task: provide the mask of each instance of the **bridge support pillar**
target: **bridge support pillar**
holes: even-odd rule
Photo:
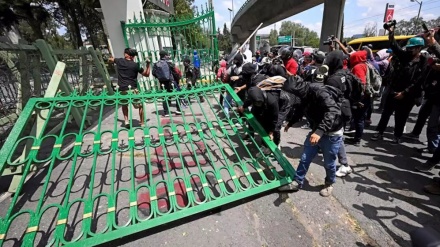
[[[252,36],[250,40],[249,48],[253,55],[254,53],[255,55],[256,49],[256,34]]]
[[[322,26],[321,33],[320,46],[320,50],[325,51],[329,51],[328,47],[322,44],[329,36],[334,35],[339,38],[342,32],[342,23],[344,12],[345,0],[324,0],[324,9]]]
[[[100,0],[101,8],[104,18],[105,25],[107,29],[109,38],[109,43],[112,54],[115,57],[123,57],[123,52],[126,47],[124,38],[121,26],[121,21],[128,22],[129,19],[133,20],[135,15],[137,19],[144,19],[142,0]]]

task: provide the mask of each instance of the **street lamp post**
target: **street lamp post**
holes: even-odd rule
[[[418,30],[418,26],[419,22],[420,14],[423,2],[424,1],[420,1],[420,2],[417,0],[411,0],[411,2],[417,2],[419,5],[419,9],[418,14],[415,25],[416,25],[415,29],[416,31]]]
[[[230,31],[232,28],[232,14],[233,10],[230,8],[228,8],[230,15]]]

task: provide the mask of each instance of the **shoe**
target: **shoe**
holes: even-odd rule
[[[403,136],[408,139],[417,140],[419,140],[419,135],[416,135],[412,133],[407,133],[409,134],[404,134]]]
[[[331,194],[333,190],[333,188],[332,184],[325,184],[322,190],[321,190],[319,194],[324,197],[329,197]]]
[[[277,147],[281,152],[281,147],[279,143],[277,146]]]
[[[344,177],[351,173],[352,173],[352,169],[351,167],[347,165],[348,166],[341,165],[336,173],[336,176],[339,177]]]
[[[422,153],[420,154],[425,153],[433,154],[435,150],[431,150],[427,148],[420,148],[416,150],[418,151],[416,152]]]
[[[170,115],[170,113],[166,112],[168,113],[163,113],[162,116],[165,117],[169,117]]]
[[[310,125],[308,124],[306,124],[300,127],[302,129],[310,129]]]
[[[182,115],[182,112],[180,110],[176,110],[175,113],[177,115]]]
[[[416,166],[415,168],[416,170],[422,172],[429,172],[438,164],[434,164],[427,162],[419,166]]]
[[[285,185],[278,188],[278,191],[282,192],[287,191],[293,191],[295,192],[299,190],[300,186],[298,182],[296,181],[294,181],[290,183]]]
[[[266,156],[270,155],[272,151],[268,148],[267,147],[263,147],[262,152],[264,156]],[[262,156],[261,152],[259,152],[256,156],[257,158],[261,158]]]
[[[436,195],[440,195],[440,184],[432,184],[424,186],[424,190],[429,193],[432,194]]]
[[[235,125],[237,128],[243,126],[239,123],[236,123]]]
[[[372,141],[376,141],[383,140],[383,134],[377,133],[375,134],[371,137],[371,139]]]
[[[130,128],[130,124],[129,121],[125,121],[125,128]]]
[[[392,141],[391,140],[391,144],[396,145],[397,145],[401,143],[401,139],[397,137],[394,137]]]
[[[361,140],[353,139],[346,139],[344,142],[351,145],[358,147],[361,147]]]

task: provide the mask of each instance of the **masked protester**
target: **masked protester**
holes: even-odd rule
[[[196,86],[198,78],[199,80],[200,78],[200,69],[191,64],[191,62],[189,58],[185,58],[183,61],[184,67],[184,73],[186,81],[187,84],[189,89]],[[199,99],[202,103],[206,100],[201,96],[199,96]]]
[[[427,58],[420,55],[420,53],[425,44],[424,39],[420,37],[414,37],[408,40],[405,50],[402,49],[396,41],[394,37],[394,27],[389,28],[389,39],[394,56],[398,59],[399,63],[394,69],[392,76],[390,88],[379,123],[376,129],[377,133],[370,139],[374,141],[383,140],[383,134],[388,124],[390,118],[393,113],[395,113],[395,120],[394,137],[391,144],[397,144],[401,143],[401,139],[407,119],[412,109],[415,104],[420,105],[422,91],[421,80],[423,72],[427,65]]]
[[[233,88],[240,88],[245,85],[241,73],[243,64],[244,64],[243,56],[239,53],[234,57],[233,61],[233,65],[229,67],[226,73],[226,77],[225,82],[229,83],[229,85]],[[231,96],[227,94],[223,102],[223,106],[226,116],[229,117],[229,110],[231,109],[233,102],[232,96]],[[244,101],[245,99],[245,91],[240,89],[237,93],[241,100]]]
[[[138,74],[148,77],[150,74],[150,62],[151,61],[147,60],[147,67],[144,69],[139,67],[139,64],[134,61],[135,57],[137,56],[137,52],[135,49],[127,48],[124,51],[124,58],[109,58],[109,63],[115,63],[117,67],[118,75],[118,84],[120,93],[123,95],[127,94],[129,90],[133,90],[136,94],[137,90],[137,78]],[[123,105],[122,110],[124,118],[126,128],[129,128],[130,126],[128,115],[128,105]],[[144,125],[144,117],[142,104],[139,108],[140,121],[142,127]]]
[[[344,69],[343,66],[344,55],[342,51],[338,50],[334,50],[328,54],[325,60],[325,64],[329,69],[328,76],[324,82],[324,84],[334,87],[340,90],[344,95],[342,100],[341,107],[341,115],[343,120],[343,124],[344,128],[348,125],[351,119],[352,114],[351,112],[350,93],[347,88],[346,84],[349,79],[348,75],[350,71]],[[346,153],[344,139],[342,139],[339,151],[338,152],[338,160],[341,165],[337,171],[336,174],[337,177],[343,177],[351,173],[352,173],[352,169],[349,165]]]
[[[289,75],[296,75],[298,71],[298,64],[293,58],[293,49],[292,47],[284,46],[286,47],[282,47],[278,52],[283,63]]]
[[[429,172],[436,167],[436,165],[440,163],[440,149],[438,145],[439,138],[440,114],[440,83],[437,82],[440,81],[440,63],[436,60],[430,59],[429,64],[424,74],[426,79],[423,85],[426,93],[426,99],[432,105],[427,128],[428,146],[427,152],[433,153],[433,156],[425,163],[416,167],[416,170],[423,172]],[[428,50],[433,53],[436,57],[440,57],[440,46],[434,38],[435,31],[431,31],[424,35],[428,46]],[[434,194],[440,195],[440,180],[438,177],[434,179],[433,184],[425,186],[425,191]],[[420,111],[422,111],[421,107]]]
[[[336,159],[342,141],[343,129],[343,122],[341,117],[340,98],[343,97],[341,91],[333,87],[320,84],[307,82],[298,77],[289,77],[288,82],[283,89],[301,98],[302,107],[295,109],[297,110],[288,123],[285,129],[286,133],[292,125],[298,121],[305,115],[311,126],[311,130],[304,143],[304,150],[299,163],[295,179],[292,183],[279,188],[280,191],[297,191],[302,187],[306,174],[312,161],[317,154],[319,149],[322,150],[326,172],[325,184],[323,188],[320,192],[321,196],[327,197],[331,195],[336,178]]]

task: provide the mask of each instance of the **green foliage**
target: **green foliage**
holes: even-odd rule
[[[220,28],[219,27],[218,34],[218,38],[219,50],[229,52],[231,51],[232,47],[231,33],[226,24],[225,22],[223,29],[223,32],[220,32]]]
[[[269,43],[272,47],[272,45],[277,45],[278,43],[278,34],[277,30],[273,29],[270,32],[269,39]]]
[[[306,27],[301,24],[292,22],[293,21],[283,21],[281,25],[279,36],[292,36],[295,40],[295,45],[308,46],[315,47],[319,47],[319,39],[318,34],[314,31],[312,31]],[[274,32],[273,34],[271,30],[270,39],[270,45],[274,45],[273,43],[277,44],[277,39],[272,38],[275,34]]]

